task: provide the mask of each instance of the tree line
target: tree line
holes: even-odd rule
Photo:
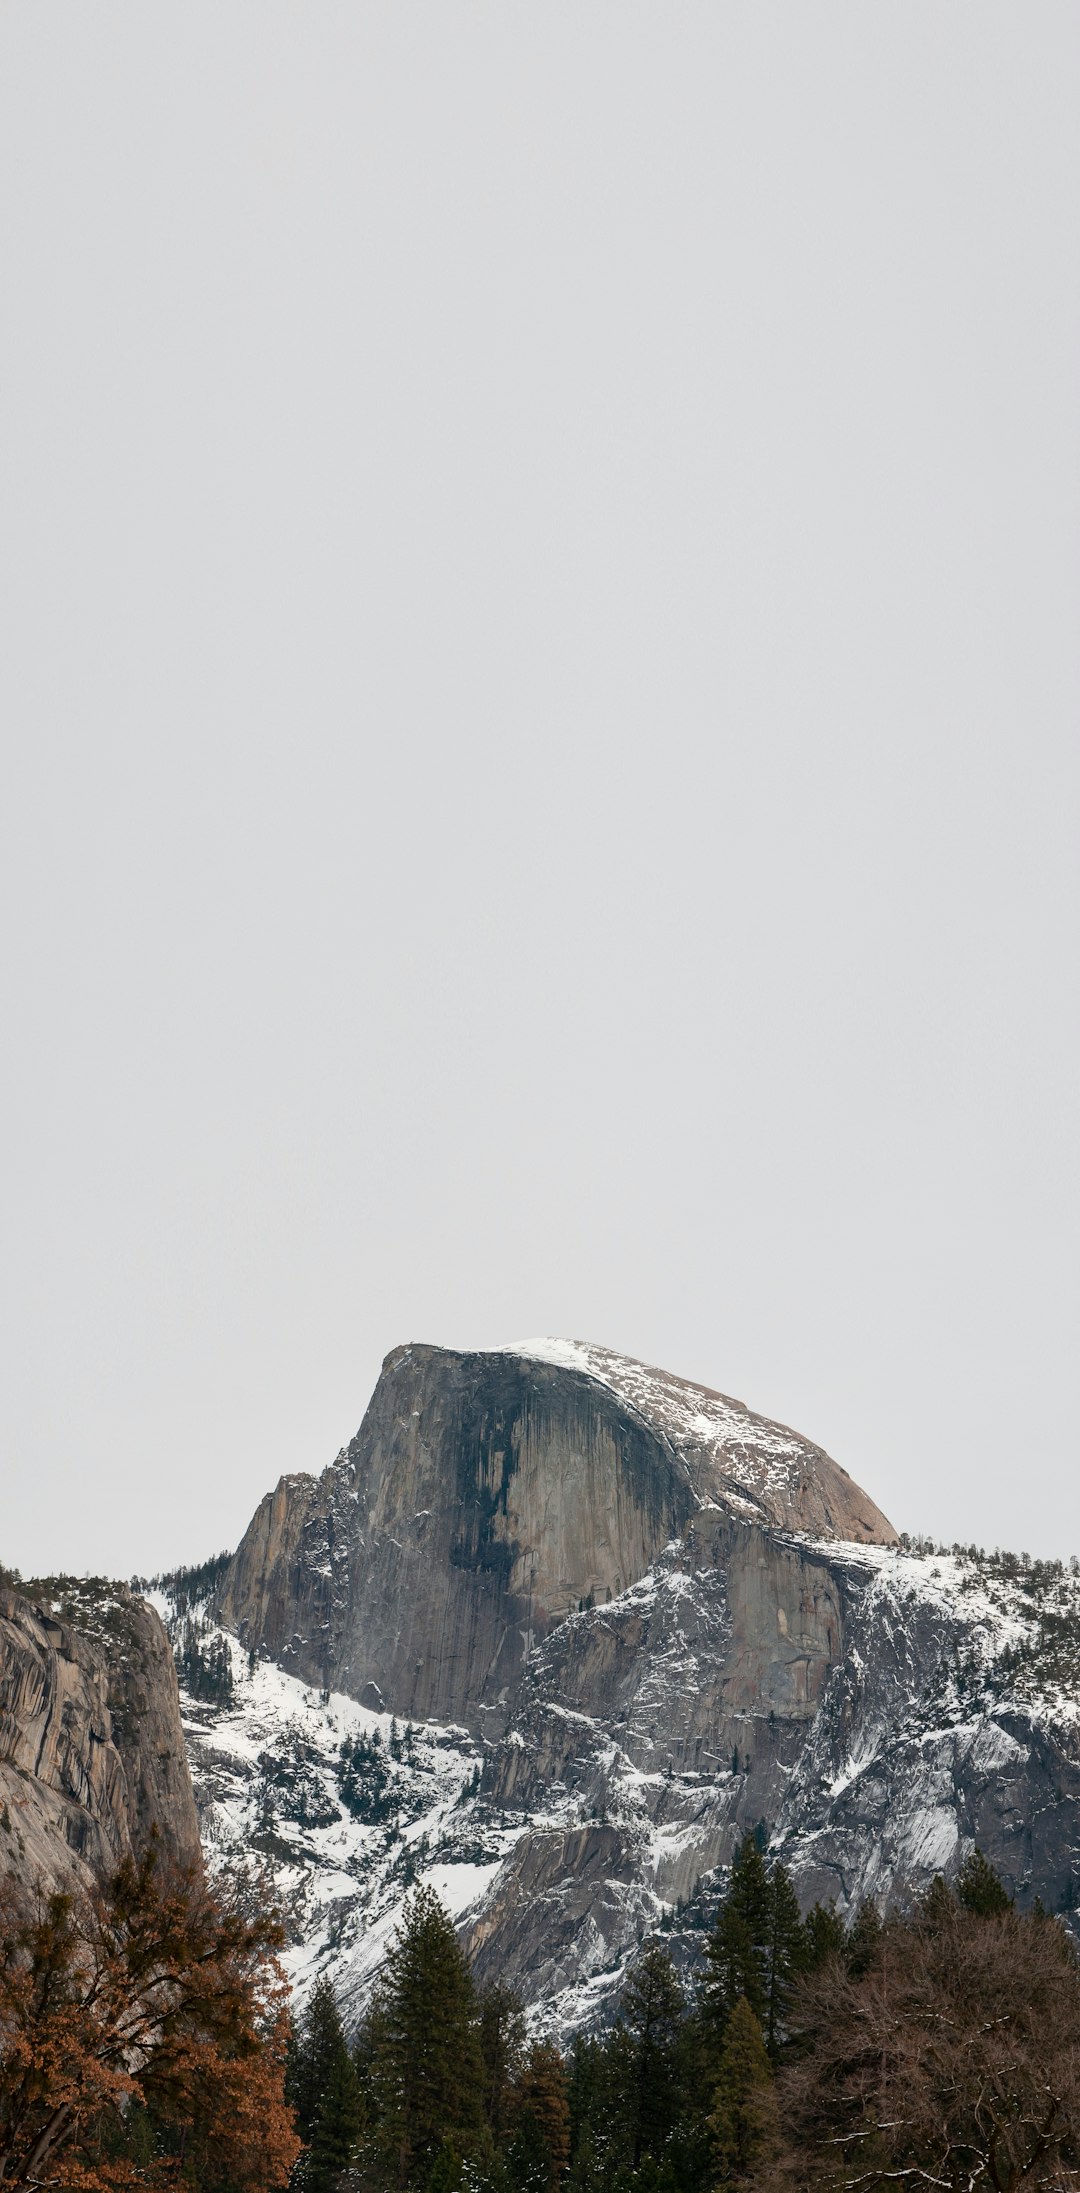
[[[906,2185],[930,2193],[1006,2193],[1080,2185],[1080,1970],[1066,1930],[1041,1910],[1019,1915],[986,1860],[976,1852],[951,1890],[940,1878],[911,1912],[882,1919],[871,1903],[848,1924],[821,1905],[802,1918],[784,1866],[768,1863],[752,1835],[739,1848],[696,1986],[685,1987],[664,1942],[648,1944],[627,1979],[611,2031],[576,2037],[566,2051],[528,2034],[520,2004],[505,1986],[476,1987],[449,1918],[429,1888],[413,1891],[355,2043],[349,2048],[330,1980],[319,1980],[291,2037],[286,2084],[304,2145],[293,2179],[302,2193],[679,2193],[807,2193],[892,2193]]]
[[[1017,1913],[985,1858],[971,1856],[951,1889],[940,1878],[912,1911],[883,1918],[868,1904],[848,1923],[821,1905],[802,1918],[788,1875],[748,1836],[738,1850],[696,1980],[683,1980],[663,1939],[646,1943],[626,1979],[610,2031],[576,2036],[565,2050],[529,2030],[521,2004],[505,1984],[477,1985],[447,1912],[423,1884],[410,1894],[365,2015],[350,2045],[330,1978],[319,1979],[298,2019],[289,2019],[277,1922],[242,1883],[228,1894],[165,1868],[156,1849],[120,1867],[107,1887],[82,1896],[0,1885],[0,2179],[15,2192],[267,2193],[289,2185],[294,2193],[903,2193],[1061,2193],[1080,2186],[1080,1971],[1070,1937],[1056,1917]]]

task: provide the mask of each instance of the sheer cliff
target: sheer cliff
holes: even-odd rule
[[[495,1734],[529,1656],[570,1612],[619,1597],[706,1504],[730,1517],[847,1540],[894,1542],[893,1527],[837,1464],[813,1443],[720,1395],[601,1349],[541,1341],[518,1349],[469,1355],[418,1344],[391,1353],[358,1434],[321,1477],[289,1476],[263,1501],[232,1562],[218,1602],[224,1622],[304,1679],[408,1716],[456,1721]]]
[[[184,1866],[201,1863],[200,1838],[180,1719],[178,1688],[171,1650],[158,1614],[121,1585],[60,1578],[52,1585],[0,1589],[0,1870],[64,1885],[99,1877],[130,1851],[139,1853],[156,1826],[166,1852]]]

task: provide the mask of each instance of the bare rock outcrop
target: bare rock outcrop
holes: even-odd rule
[[[92,1585],[65,1580],[67,1595],[0,1589],[0,1871],[17,1872],[22,1879],[69,1884],[102,1877],[128,1852],[141,1853],[156,1826],[167,1854],[186,1867],[201,1863],[198,1825],[183,1741],[175,1667],[164,1629],[155,1611],[121,1585]]]
[[[703,1511],[836,1539],[894,1542],[887,1519],[821,1448],[725,1397],[604,1350],[573,1343],[541,1342],[473,1355],[416,1344],[391,1353],[358,1435],[321,1477],[287,1476],[261,1504],[226,1575],[217,1605],[223,1621],[306,1680],[415,1719],[452,1720],[497,1736],[528,1657],[570,1613],[617,1599]]]

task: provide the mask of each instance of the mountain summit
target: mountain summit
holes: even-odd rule
[[[235,1556],[221,1592],[220,1612],[247,1645],[264,1649],[296,1675],[410,1717],[459,1722],[492,1735],[531,1654],[569,1614],[619,1597],[700,1514],[842,1540],[894,1544],[897,1533],[873,1503],[820,1447],[736,1401],[603,1348],[564,1341],[539,1341],[488,1352],[467,1354],[416,1343],[390,1353],[359,1432],[321,1477],[288,1476],[263,1500]]]

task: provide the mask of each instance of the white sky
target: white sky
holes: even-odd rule
[[[155,1567],[233,1543],[280,1470],[322,1467],[358,1424],[384,1352],[408,1337],[475,1346],[547,1330],[597,1340],[716,1384],[823,1441],[902,1526],[1059,1553],[1080,1546],[1074,1395],[1077,1330],[1077,752],[1080,454],[1080,12],[1071,3],[511,4],[8,0],[0,16],[0,424],[4,1247],[1,1558],[29,1567]]]

